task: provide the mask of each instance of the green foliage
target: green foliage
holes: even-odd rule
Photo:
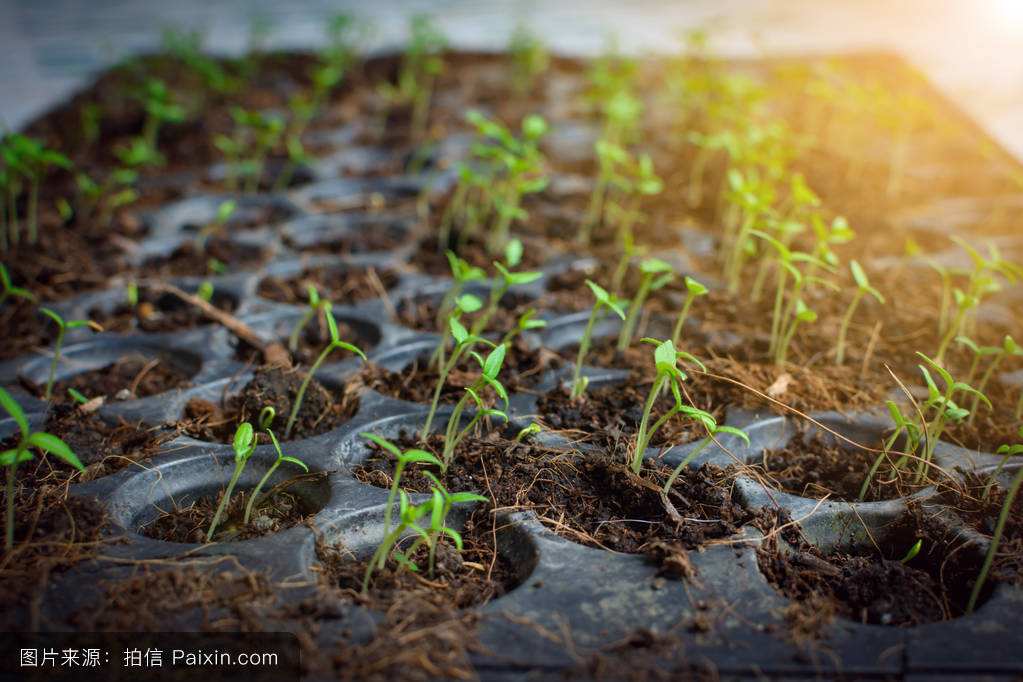
[[[400,489],[400,481],[405,468],[410,464],[417,463],[428,464],[440,468],[444,465],[436,456],[425,450],[415,448],[402,451],[393,443],[375,434],[365,432],[358,434],[363,438],[368,440],[396,458],[395,470],[389,492],[385,509],[384,534],[385,538],[390,532],[393,506]],[[382,561],[379,567],[383,567]]]
[[[542,41],[534,35],[523,25],[518,25],[510,37],[508,49],[512,64],[512,82],[514,90],[521,96],[529,92],[535,86],[537,79],[550,67],[550,56]]]
[[[38,311],[52,320],[57,326],[58,330],[44,393],[44,399],[50,400],[52,396],[52,390],[56,375],[56,369],[60,359],[64,340],[67,330],[86,327],[99,328],[95,323],[88,320],[72,320],[66,321],[56,312],[49,308],[40,307]]]
[[[836,344],[836,364],[840,365],[844,364],[846,341],[849,326],[859,304],[866,294],[872,297],[883,306],[885,299],[881,293],[871,286],[865,272],[856,260],[851,260],[850,269],[856,286],[856,290],[850,303],[842,319]]]
[[[289,463],[299,467],[308,473],[309,469],[308,466],[298,458],[284,455],[278,440],[272,430],[265,426],[260,426],[269,437],[277,454],[277,458],[273,464],[264,475],[253,490],[246,505],[243,521],[244,524],[248,524],[251,516],[252,510],[259,507],[258,502],[260,500],[260,492],[266,483],[277,469],[284,463]]]
[[[308,298],[307,305],[302,315],[297,322],[289,336],[288,345],[289,350],[294,354],[298,349],[298,343],[303,330],[315,317],[321,314],[329,302],[325,299],[321,298],[317,289],[311,282],[307,287]]]
[[[410,19],[410,38],[405,50],[396,83],[382,83],[379,87],[380,95],[393,106],[412,106],[412,139],[420,139],[426,131],[430,104],[435,80],[443,72],[443,60],[442,53],[448,41],[427,15],[416,15]]]
[[[263,177],[266,157],[279,142],[286,126],[283,118],[277,115],[258,111],[250,111],[234,105],[230,111],[235,126],[231,135],[217,135],[214,139],[214,146],[224,155],[227,169],[227,184],[231,191],[237,190],[240,178],[244,178],[244,189],[248,192],[256,192]]]
[[[482,314],[475,319],[470,331],[474,335],[480,335],[484,332],[499,308],[500,302],[508,291],[513,287],[527,285],[539,279],[543,273],[536,271],[521,271],[517,272],[512,269],[518,265],[522,254],[522,244],[517,240],[510,240],[507,245],[505,251],[506,256],[504,264],[495,261],[493,264],[499,275],[496,282],[492,284],[487,304]]]
[[[28,187],[27,212],[26,219],[29,244],[35,244],[38,240],[38,197],[40,183],[51,168],[71,169],[72,163],[66,156],[45,146],[38,140],[18,133],[9,133],[0,138],[0,250],[20,243],[20,229],[18,220],[17,203],[26,183]]]
[[[682,383],[688,379],[687,375],[678,365],[680,360],[693,363],[705,371],[704,365],[694,356],[686,352],[677,350],[671,340],[661,341],[654,339],[644,339],[644,342],[654,344],[654,360],[656,371],[656,376],[644,405],[643,413],[637,433],[630,464],[632,471],[637,474],[641,471],[643,457],[653,437],[672,417],[681,414],[702,424],[712,436],[719,428],[711,415],[684,401],[681,388]],[[667,386],[674,399],[674,405],[651,425],[650,420],[654,405]]]
[[[632,300],[620,332],[617,343],[618,351],[624,351],[631,344],[643,306],[650,293],[658,290],[673,280],[675,275],[671,265],[665,261],[655,258],[650,258],[645,260],[640,264],[641,280],[639,288]]]
[[[241,81],[226,69],[218,59],[209,56],[204,53],[202,44],[203,40],[202,35],[197,31],[183,31],[172,28],[163,30],[163,47],[166,52],[176,57],[199,78],[209,90],[222,96],[236,93],[241,87]]]
[[[2,304],[12,297],[19,298],[31,302],[35,302],[36,298],[34,294],[25,288],[14,286],[8,270],[4,264],[0,263],[0,286],[2,286],[2,292],[0,292],[0,304]]]
[[[32,449],[54,456],[79,470],[84,471],[83,465],[68,445],[61,439],[46,432],[32,431],[27,418],[19,403],[4,389],[0,387],[0,405],[10,416],[18,426],[19,436],[18,442],[13,448],[0,452],[0,466],[7,467],[5,537],[5,548],[8,553],[13,549],[14,535],[16,479],[16,470],[19,464],[33,459]]]
[[[597,284],[587,278],[586,283],[594,296],[595,300],[580,342],[573,373],[571,393],[571,398],[576,399],[585,393],[588,383],[587,377],[582,376],[582,368],[585,357],[589,350],[594,326],[605,309],[611,311],[624,321],[625,313],[622,307],[624,302],[618,299]]]
[[[492,344],[474,333],[470,333],[459,319],[463,312],[468,313],[479,310],[483,303],[474,295],[464,294],[457,300],[455,309],[447,317],[447,331],[442,337],[434,354],[435,364],[438,369],[438,377],[434,390],[430,408],[421,435],[423,442],[429,437],[441,394],[449,374],[456,367],[462,356],[478,343]],[[445,353],[449,337],[454,344],[450,356]]]
[[[688,316],[693,303],[696,298],[707,295],[709,291],[706,286],[691,277],[686,276],[684,281],[686,288],[686,297],[678,316],[673,330],[672,339],[673,343],[677,346],[679,344],[684,324]]]
[[[1023,467],[1020,467],[1011,480],[982,566],[972,590],[966,609],[966,613],[971,613],[974,609],[982,591],[1000,544],[1003,533],[1014,502],[1023,481]],[[998,453],[1004,455],[1003,460],[996,471],[992,476],[992,481],[996,478],[1006,460],[1010,457],[1023,455],[1023,443],[1013,445],[1005,444],[998,449]],[[1023,442],[1023,427],[1019,428],[1019,437]]]
[[[355,346],[340,339],[339,332],[336,321],[332,313],[331,305],[328,301],[322,308],[327,324],[331,340],[321,352],[305,376],[293,403],[291,412],[286,425],[284,437],[287,441],[290,437],[292,429],[299,413],[306,391],[316,372],[322,364],[333,351],[341,349],[350,351],[360,357],[364,361],[368,360],[363,352]]]
[[[454,453],[460,443],[476,426],[483,418],[498,417],[505,421],[509,420],[503,411],[487,407],[481,395],[488,386],[501,400],[507,409],[508,393],[498,378],[508,348],[502,344],[492,349],[485,359],[473,351],[469,354],[480,364],[481,374],[471,385],[465,388],[465,392],[452,411],[445,433],[441,472],[446,471],[453,459]],[[461,428],[461,419],[470,399],[475,405],[475,410],[466,427]]]
[[[651,156],[644,154],[635,159],[624,147],[600,138],[595,144],[599,172],[585,217],[581,224],[577,239],[580,244],[589,244],[594,229],[605,225],[614,227],[619,243],[631,237],[633,225],[645,218],[638,206],[642,198],[659,194],[663,189],[663,182],[656,174]]]
[[[211,541],[222,516],[225,511],[229,506],[229,501],[235,487],[248,461],[255,450],[257,443],[253,426],[248,422],[243,422],[237,426],[232,443],[235,466],[231,477],[212,520],[206,536],[206,543]]]

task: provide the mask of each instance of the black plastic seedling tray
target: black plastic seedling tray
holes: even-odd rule
[[[478,639],[470,660],[482,680],[554,680],[598,674],[580,663],[616,644],[653,652],[635,669],[613,668],[608,675],[643,674],[681,680],[711,671],[722,679],[801,679],[1008,680],[1023,676],[1023,588],[1000,583],[973,615],[909,629],[834,619],[811,645],[787,637],[786,609],[793,603],[770,584],[757,563],[762,534],[753,527],[689,553],[693,574],[687,579],[665,578],[648,558],[582,546],[552,532],[527,511],[499,517],[498,550],[516,568],[517,587],[479,609]],[[138,531],[162,511],[219,492],[234,467],[231,446],[180,436],[162,445],[160,455],[104,478],[72,486],[72,495],[98,499],[114,525],[101,555],[52,578],[32,622],[42,630],[67,630],[74,614],[94,607],[103,596],[102,586],[148,567],[195,565],[214,571],[237,567],[268,575],[278,588],[274,607],[254,607],[256,619],[268,630],[295,628],[278,606],[317,596],[317,544],[340,544],[366,558],[380,539],[386,491],[358,481],[351,471],[371,454],[360,431],[393,437],[420,427],[428,406],[394,399],[366,390],[352,420],[327,433],[287,444],[287,453],[305,461],[314,475],[291,489],[316,511],[310,522],[259,539],[203,545],[154,540]],[[417,238],[415,212],[317,214],[311,207],[321,200],[352,206],[371,204],[375,195],[397,199],[416,197],[425,187],[441,196],[455,181],[450,170],[375,179],[339,178],[342,169],[371,168],[388,150],[359,147],[311,166],[312,182],[286,194],[240,197],[239,207],[274,205],[285,217],[275,225],[235,233],[237,241],[270,252],[268,263],[257,269],[212,279],[217,295],[231,298],[236,316],[266,338],[284,339],[302,309],[260,298],[257,285],[267,275],[290,276],[312,266],[342,269],[353,266],[400,267],[410,256]],[[178,421],[192,397],[216,401],[246,385],[252,369],[235,358],[236,338],[212,323],[175,333],[72,334],[58,369],[58,379],[105,366],[130,351],[164,358],[190,375],[189,387],[141,399],[108,401],[98,413],[157,425]],[[983,558],[987,540],[936,505],[936,490],[925,489],[908,498],[879,502],[851,503],[803,498],[772,489],[751,478],[739,477],[732,482],[734,499],[749,510],[780,509],[823,552],[869,553],[878,546],[909,546],[904,527],[914,514],[927,514],[972,564]],[[396,372],[429,355],[438,337],[405,328],[390,319],[388,304],[376,298],[351,305],[335,300],[334,315],[372,341],[366,349],[372,362]],[[691,464],[735,465],[804,436],[791,418],[730,408],[727,423],[748,430],[750,446],[729,437],[702,452]],[[201,195],[169,203],[149,214],[150,237],[140,242],[137,259],[166,252],[194,236],[197,226],[211,221],[223,197]],[[315,648],[328,653],[340,643],[372,639],[382,614],[345,601],[316,617]],[[386,230],[402,244],[389,253],[301,256],[291,246],[308,247],[367,230]],[[35,425],[45,421],[46,405],[20,388],[20,383],[45,381],[49,357],[18,358],[0,365],[0,380],[17,393]],[[886,425],[880,410],[852,415],[814,414],[822,424],[855,440],[875,442]],[[578,341],[587,313],[548,316],[548,328],[525,337],[535,347],[563,349]],[[946,471],[988,472],[998,463],[996,457],[942,444],[936,462]],[[444,294],[448,279],[405,273],[387,293],[390,302]],[[536,392],[512,395],[509,413],[512,432],[531,423],[539,394],[566,379],[561,369],[544,377]],[[119,288],[82,295],[53,306],[71,318],[118,305],[125,293]],[[326,365],[316,378],[336,390],[362,366],[351,359]],[[247,467],[239,486],[252,487],[275,459],[272,447],[262,444]],[[166,629],[200,629],[217,616],[197,607],[183,612]],[[548,275],[592,263],[562,254],[542,269]],[[591,386],[614,385],[625,373],[590,366]],[[437,149],[451,161],[466,155],[465,139],[455,139]],[[546,278],[516,293],[537,299],[545,292]],[[665,464],[678,463],[695,443],[664,453]],[[617,324],[605,320],[596,336],[614,335]],[[15,431],[9,419],[0,424],[3,436]],[[192,291],[199,278],[179,282]],[[695,234],[679,237],[698,245]],[[278,471],[275,483],[291,475]],[[455,510],[463,522],[468,509]]]

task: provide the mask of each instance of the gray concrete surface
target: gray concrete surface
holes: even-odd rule
[[[515,25],[523,22],[560,52],[592,55],[604,47],[609,35],[615,34],[622,49],[634,52],[673,50],[685,28],[712,28],[713,46],[724,55],[886,48],[902,53],[1012,151],[1023,159],[1023,0],[678,0],[674,2],[590,0],[435,0],[359,0],[230,0],[222,2],[191,0],[0,0],[0,124],[15,129],[85,84],[91,75],[123,56],[159,47],[161,29],[170,26],[203,30],[210,48],[229,53],[245,49],[254,20],[270,25],[267,44],[274,47],[313,47],[321,42],[323,20],[342,10],[370,20],[374,28],[370,49],[398,46],[404,37],[408,14],[431,12],[456,46],[499,49]]]

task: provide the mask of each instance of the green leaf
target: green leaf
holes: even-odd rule
[[[592,292],[597,302],[609,305],[611,300],[610,294],[602,287],[589,279],[586,279],[585,282]]]
[[[457,318],[452,316],[448,319],[450,329],[453,337],[457,345],[461,346],[468,340],[470,335],[466,329]]]
[[[691,277],[686,276],[684,280],[689,295],[695,298],[701,296],[708,294],[708,288],[704,285]]]
[[[454,504],[473,502],[490,502],[489,498],[475,493],[467,492],[457,492],[450,495],[448,498],[449,503]]]
[[[64,329],[66,325],[62,317],[57,313],[51,309],[46,307],[40,306],[38,310],[43,314],[48,317],[57,324],[58,328]]]
[[[483,304],[480,298],[471,294],[463,294],[456,300],[456,307],[462,312],[470,314],[482,309]]]
[[[361,432],[359,436],[374,443],[381,448],[389,452],[399,459],[402,455],[401,451],[397,446],[386,439],[373,433],[365,432]]]
[[[36,432],[30,434],[26,442],[32,446],[58,457],[77,469],[81,471],[84,467],[77,456],[65,442],[56,436],[43,432]]]
[[[524,249],[520,240],[517,239],[513,239],[508,242],[505,253],[505,260],[509,267],[516,268],[521,261]]]
[[[672,273],[673,275],[673,269],[670,264],[660,259],[654,258],[649,258],[640,263],[640,271],[645,274]]]
[[[493,349],[485,361],[483,367],[483,374],[492,379],[497,377],[500,371],[504,361],[507,349],[505,345],[501,344]]]
[[[29,426],[27,418],[20,405],[6,389],[0,388],[0,405],[7,411],[18,426],[23,439],[29,436]]]
[[[0,466],[9,467],[33,459],[33,455],[26,450],[9,449],[0,453]]]
[[[298,466],[308,473],[309,469],[307,465],[299,459],[291,456],[284,456],[280,458],[282,462],[287,462]]]
[[[665,373],[670,369],[675,368],[678,356],[672,341],[670,339],[660,343],[657,347],[654,352],[655,365],[657,369],[658,373]]]
[[[236,429],[232,446],[235,453],[236,461],[246,461],[251,454],[250,446],[254,443],[254,430],[252,426],[249,422],[242,422]]]
[[[424,450],[415,448],[407,450],[399,455],[399,458],[406,463],[425,463],[439,467],[443,467],[443,463],[433,454]]]
[[[455,544],[458,551],[462,551],[463,547],[463,540],[461,535],[456,531],[448,527],[441,528],[441,532],[451,537]]]
[[[332,344],[338,343],[340,339],[338,327],[331,309],[332,307],[328,301],[324,306],[324,311]]]
[[[729,434],[737,437],[744,441],[747,447],[750,446],[750,439],[748,435],[744,430],[729,426],[722,425],[716,428],[716,432]]]
[[[368,361],[368,359],[361,349],[352,344],[342,341],[333,341],[331,345],[336,348],[347,350],[359,356],[364,361]]]

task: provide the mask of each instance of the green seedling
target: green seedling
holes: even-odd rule
[[[916,453],[919,449],[923,436],[922,429],[911,418],[906,416],[894,401],[888,400],[886,405],[894,426],[890,435],[882,442],[882,450],[873,463],[861,487],[858,498],[860,502],[864,501],[870,485],[881,465],[889,456],[899,439],[904,437],[906,441],[906,453]],[[904,453],[894,465],[895,470],[901,469],[909,458]]]
[[[307,284],[308,299],[306,308],[293,329],[289,336],[288,345],[289,350],[293,353],[297,352],[299,340],[304,329],[314,318],[321,314],[329,302],[325,299],[321,298],[317,289],[313,284]]]
[[[619,300],[591,280],[587,279],[586,283],[595,297],[595,302],[592,308],[580,342],[573,373],[571,396],[573,400],[581,396],[585,393],[588,383],[588,378],[582,375],[582,366],[590,347],[593,328],[605,309],[612,311],[621,319],[625,321],[625,313],[622,307],[623,301]]]
[[[126,286],[125,299],[129,306],[133,309],[137,308],[139,301],[139,289],[138,284],[134,281],[130,281]]]
[[[542,432],[542,427],[538,424],[533,422],[519,431],[514,439],[517,444],[525,441]]]
[[[576,240],[583,245],[588,245],[595,228],[602,224],[605,219],[607,195],[614,187],[627,188],[628,182],[624,169],[632,160],[626,149],[601,138],[595,144],[595,151],[598,162],[598,176],[591,195],[589,205]]]
[[[412,122],[411,131],[413,139],[421,139],[426,130],[435,79],[443,72],[443,60],[442,53],[447,43],[446,39],[427,15],[412,16],[410,27],[410,39],[403,56],[396,84],[384,83],[379,86],[379,94],[392,105],[401,106],[412,106]]]
[[[400,490],[401,478],[407,465],[416,463],[427,464],[440,468],[444,466],[436,456],[425,450],[415,448],[402,451],[393,443],[372,433],[364,432],[359,434],[362,438],[369,440],[382,449],[394,456],[396,460],[395,469],[385,508],[384,530],[383,534],[385,538],[389,535],[391,529],[392,515],[394,504]],[[383,569],[383,559],[379,566]]]
[[[988,384],[1002,362],[1008,357],[1019,357],[1023,356],[1023,349],[1014,340],[1011,336],[1006,335],[1000,348],[996,346],[993,359],[989,364],[976,387],[977,392],[973,397],[973,401],[970,410],[970,414],[968,421],[972,424],[979,406],[980,396],[983,395]]]
[[[787,330],[783,336],[775,358],[775,364],[779,366],[784,366],[787,361],[787,356],[792,342],[799,327],[805,324],[811,324],[817,321],[818,317],[817,313],[809,308],[801,298],[796,300],[795,310]]]
[[[78,222],[84,222],[97,212],[96,222],[102,226],[108,226],[115,211],[138,200],[138,193],[133,187],[138,179],[138,172],[130,168],[119,168],[108,174],[101,183],[84,173],[76,173],[75,180],[78,197],[77,205],[79,210]]]
[[[238,190],[239,178],[245,178],[244,189],[248,192],[255,192],[261,181],[264,173],[266,156],[278,143],[284,131],[284,120],[279,116],[257,111],[249,111],[237,106],[231,109],[231,114],[235,127],[231,136],[219,135],[215,137],[214,144],[224,155],[227,166],[227,183],[230,191]]]
[[[446,320],[453,308],[457,300],[461,297],[466,285],[474,281],[482,281],[486,279],[486,273],[480,268],[473,266],[466,261],[458,257],[453,251],[447,250],[445,253],[449,263],[452,275],[452,283],[442,300],[438,310],[437,327],[442,330],[446,328]],[[467,309],[462,312],[471,313],[476,311]]]
[[[0,306],[11,297],[18,298],[31,302],[35,302],[36,298],[34,294],[25,288],[14,286],[8,270],[4,264],[0,263],[0,286],[2,286],[2,292],[0,292]]]
[[[209,280],[205,280],[198,286],[196,294],[197,298],[208,303],[212,301],[215,292],[214,285]]]
[[[248,461],[254,452],[257,444],[253,427],[249,422],[243,422],[237,427],[232,443],[235,465],[231,478],[218,506],[206,535],[206,543],[210,542],[223,514],[228,507],[230,498],[239,479]]]
[[[146,114],[141,139],[147,147],[155,151],[158,146],[158,134],[162,125],[170,123],[179,123],[185,120],[185,113],[184,108],[175,102],[165,82],[156,78],[147,78],[134,97],[142,104]]]
[[[966,612],[970,614],[974,610],[998,551],[1002,536],[1014,502],[1023,481],[1023,467],[1020,467],[1010,482],[986,555],[966,607]],[[1005,456],[992,478],[996,477],[1000,471],[1001,467],[1009,457],[1023,455],[1023,444],[1007,445],[1000,446],[997,453]],[[1023,426],[1019,431],[1019,437],[1023,440]]]
[[[518,319],[515,326],[504,334],[501,340],[500,344],[510,347],[516,337],[528,331],[533,331],[547,327],[547,321],[540,319],[536,319],[537,310],[532,307],[523,313]]]
[[[913,544],[900,561],[903,564],[907,564],[913,560],[918,555],[922,548],[923,538],[919,539]]]
[[[728,199],[739,218],[736,230],[727,229],[723,245],[726,249],[725,274],[729,292],[735,294],[739,289],[743,267],[752,250],[751,236],[757,225],[765,220],[771,213],[775,197],[774,185],[752,169],[745,173],[732,167],[727,174]]]
[[[513,287],[527,285],[541,278],[543,273],[535,271],[527,271],[515,272],[511,270],[520,263],[523,252],[523,246],[519,240],[510,240],[507,245],[505,251],[505,264],[495,261],[493,264],[499,275],[498,282],[491,287],[486,307],[473,323],[471,329],[472,335],[480,335],[484,332],[499,308],[500,302],[508,291]]]
[[[630,305],[617,340],[617,349],[621,352],[625,351],[631,343],[644,305],[650,293],[658,290],[673,280],[675,275],[671,265],[665,261],[655,258],[650,258],[645,260],[640,264],[641,280],[639,288]]]
[[[399,490],[399,517],[396,525],[383,539],[368,562],[363,581],[362,590],[363,594],[368,593],[370,580],[374,571],[384,567],[388,558],[404,535],[411,533],[420,538],[428,539],[426,531],[419,525],[419,520],[426,514],[430,513],[433,501],[419,505],[412,505],[409,501],[408,494],[403,490]],[[395,558],[402,565],[412,570],[418,570],[405,554],[399,551]]]
[[[89,402],[89,399],[83,394],[79,391],[69,386],[68,391],[68,395],[76,404],[83,405]]]
[[[993,409],[989,399],[982,393],[964,382],[956,381],[948,370],[935,360],[917,351],[916,355],[928,365],[918,365],[927,385],[928,397],[921,407],[921,411],[925,416],[930,413],[923,430],[924,446],[923,456],[919,459],[915,480],[918,484],[925,477],[936,447],[946,426],[951,423],[962,422],[971,412],[955,403],[954,398],[960,394],[975,396],[989,408]],[[940,390],[934,380],[928,367],[934,370],[944,382],[944,390]]]
[[[316,359],[303,380],[297,393],[286,425],[284,437],[286,441],[290,436],[295,422],[300,411],[305,394],[317,370],[332,352],[336,350],[347,350],[359,356],[363,361],[367,361],[365,354],[357,347],[340,339],[339,332],[336,321],[332,313],[331,305],[328,301],[323,308],[330,336],[330,341]]]
[[[6,183],[8,187],[7,207],[9,214],[8,221],[9,240],[12,245],[16,245],[20,238],[20,231],[18,227],[16,204],[21,185],[18,176],[27,181],[29,189],[26,218],[29,244],[36,244],[38,240],[38,198],[40,184],[48,170],[55,167],[70,170],[72,166],[71,161],[65,156],[54,150],[47,148],[37,140],[21,134],[9,134],[0,141],[0,157],[6,167]]]
[[[686,288],[686,297],[677,319],[673,330],[672,339],[673,343],[677,346],[680,341],[684,324],[688,316],[693,303],[696,298],[707,295],[709,291],[706,286],[691,277],[686,276],[684,280]]]
[[[431,432],[432,423],[437,409],[443,388],[450,373],[457,365],[463,355],[477,343],[492,344],[479,336],[468,331],[459,319],[462,312],[470,312],[481,309],[482,303],[474,296],[467,294],[458,299],[455,310],[448,316],[448,331],[441,339],[434,354],[435,365],[438,369],[438,375],[432,398],[431,405],[420,437],[424,443]],[[454,343],[450,356],[446,356],[446,347],[449,334]]]
[[[447,525],[447,517],[454,505],[473,502],[486,502],[490,499],[478,494],[469,492],[449,493],[435,476],[428,471],[423,474],[432,480],[431,494],[430,524],[427,530],[427,538],[418,538],[409,550],[408,554],[412,555],[419,544],[426,544],[428,548],[428,576],[432,578],[434,574],[436,550],[441,539],[445,536],[449,537],[454,541],[457,551],[461,552],[463,548],[463,540],[461,534]]]
[[[689,417],[698,421],[706,428],[707,434],[679,463],[668,478],[663,487],[663,493],[668,494],[677,478],[685,468],[719,436],[726,434],[734,436],[743,441],[747,447],[751,444],[748,434],[744,431],[731,426],[719,425],[710,413],[693,408],[693,412],[687,413]]]
[[[0,452],[0,466],[7,467],[5,537],[5,548],[8,553],[13,549],[14,536],[16,478],[17,467],[22,463],[33,459],[32,448],[52,455],[62,460],[80,471],[84,471],[84,467],[76,455],[64,441],[54,435],[44,432],[32,431],[26,416],[18,402],[4,389],[0,387],[0,404],[18,426],[20,437],[14,448]]]
[[[205,54],[202,47],[202,35],[197,31],[184,31],[168,28],[163,31],[162,40],[164,51],[176,57],[203,81],[206,88],[220,95],[227,95],[237,92],[241,86],[239,79],[227,71],[218,60]]]
[[[445,472],[452,462],[455,450],[460,443],[476,426],[483,418],[498,417],[505,421],[509,420],[503,411],[487,407],[480,394],[489,386],[503,402],[507,409],[508,395],[498,378],[505,356],[507,348],[503,345],[498,345],[484,358],[470,350],[471,356],[478,362],[482,370],[480,377],[469,386],[465,388],[465,392],[454,408],[449,418],[445,434],[441,471]],[[475,403],[476,409],[468,424],[464,428],[460,428],[461,419],[470,399]]]
[[[253,509],[258,507],[257,502],[261,491],[263,487],[280,465],[286,462],[298,466],[308,473],[309,469],[307,465],[297,458],[284,455],[277,439],[273,431],[268,428],[264,427],[264,430],[270,438],[277,455],[275,462],[267,471],[253,490],[247,503],[243,520],[243,524],[248,524]]]
[[[52,394],[52,390],[56,376],[56,371],[61,355],[64,340],[67,330],[78,328],[89,327],[95,330],[102,330],[97,324],[89,320],[72,320],[66,321],[57,313],[50,308],[40,307],[39,311],[53,321],[57,326],[58,330],[44,394],[44,400],[50,401]]]
[[[850,269],[857,288],[841,322],[836,347],[836,364],[840,365],[844,364],[846,341],[849,326],[859,304],[865,296],[869,295],[882,305],[885,303],[885,299],[881,293],[871,286],[865,272],[856,260],[851,260]]]
[[[537,80],[550,67],[550,56],[542,41],[531,33],[524,25],[518,25],[510,38],[508,49],[512,65],[512,81],[513,87],[518,94],[523,95],[530,91],[534,86]]]
[[[204,249],[206,244],[211,237],[222,236],[229,221],[236,211],[237,207],[237,202],[233,199],[222,201],[218,206],[213,220],[203,227],[197,238],[197,242],[200,248]]]
[[[644,342],[655,344],[654,357],[656,377],[645,402],[641,421],[638,429],[630,466],[633,472],[637,474],[641,471],[643,457],[654,435],[675,415],[682,414],[701,421],[711,434],[716,427],[713,418],[705,412],[685,403],[682,396],[681,384],[689,378],[678,365],[679,360],[693,363],[706,372],[705,366],[694,356],[686,352],[677,350],[670,340],[644,339]],[[674,405],[650,426],[650,419],[654,405],[665,388],[669,388],[675,401]]]

